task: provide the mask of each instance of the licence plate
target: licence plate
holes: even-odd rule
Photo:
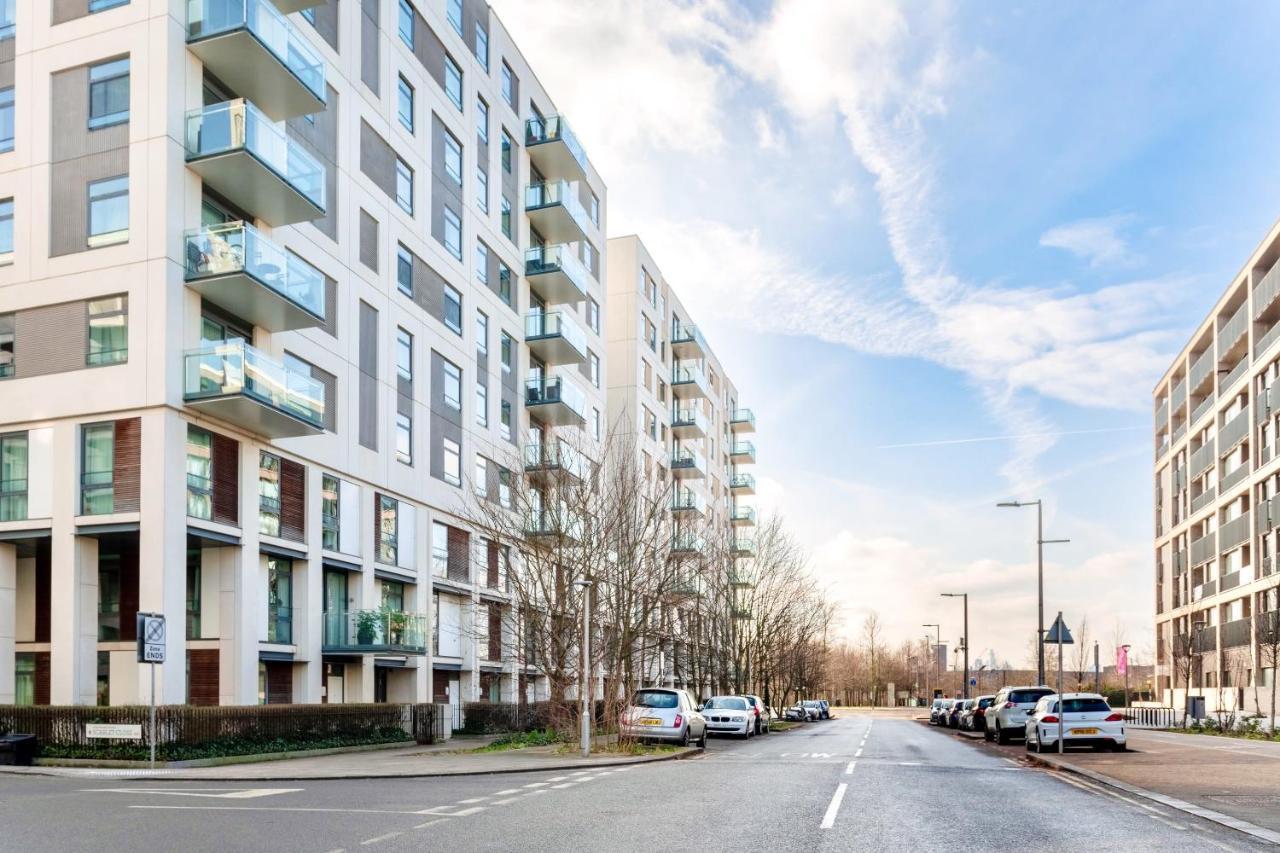
[[[662,720],[657,718],[642,718],[638,720],[639,725],[650,726],[662,726]]]
[[[1072,734],[1077,735],[1096,735],[1099,733],[1097,728],[1072,728]]]

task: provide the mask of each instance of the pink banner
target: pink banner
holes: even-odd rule
[[[1116,670],[1117,674],[1122,676],[1127,674],[1128,664],[1128,646],[1119,646],[1116,650]]]

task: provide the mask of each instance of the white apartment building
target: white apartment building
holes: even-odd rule
[[[744,585],[750,584],[755,545],[752,535],[757,513],[747,498],[755,493],[755,478],[745,467],[755,464],[755,419],[751,410],[740,406],[738,391],[714,351],[640,239],[633,235],[608,239],[607,252],[608,326],[607,330],[608,416],[612,433],[635,438],[646,474],[673,479],[671,511],[676,521],[673,550],[703,550],[712,536],[728,544],[734,563],[734,576]],[[676,683],[680,649],[665,657],[663,682]]]
[[[1206,708],[1268,713],[1274,667],[1259,645],[1280,614],[1280,577],[1276,564],[1277,530],[1280,526],[1280,456],[1275,452],[1280,413],[1280,226],[1276,224],[1256,248],[1155,388],[1155,613],[1157,632],[1157,686],[1166,703],[1181,708],[1190,675],[1190,694],[1204,696]]]
[[[513,659],[506,553],[468,530],[457,513],[472,493],[500,503],[527,460],[536,465],[558,431],[596,438],[603,425],[605,186],[498,19],[476,0],[0,0],[0,498],[0,703],[121,704],[148,700],[146,668],[135,661],[135,613],[164,613],[169,625],[168,660],[159,668],[158,702],[183,703],[512,700],[523,677]]]

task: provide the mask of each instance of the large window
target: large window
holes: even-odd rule
[[[0,200],[0,264],[12,263],[14,252],[14,202],[11,198]]]
[[[477,383],[476,388],[476,407],[475,418],[477,426],[488,428],[488,393],[487,386],[483,384]]]
[[[503,439],[508,441],[512,440],[513,434],[513,420],[512,407],[510,402],[506,400],[502,400],[500,406],[500,431]]]
[[[397,341],[396,358],[397,374],[399,378],[411,383],[413,379],[413,335],[403,328],[397,327]]]
[[[412,416],[400,413],[396,414],[396,452],[397,460],[405,464],[413,464]]]
[[[259,532],[265,535],[280,536],[281,492],[280,469],[280,457],[261,450],[260,455],[259,486]]]
[[[457,409],[461,410],[461,369],[446,359],[443,363],[443,386],[442,393],[445,404]]]
[[[321,492],[322,529],[322,548],[333,551],[338,551],[340,544],[340,482],[338,478],[324,473],[322,477]]]
[[[507,196],[502,195],[500,205],[500,225],[501,231],[506,238],[514,240],[513,234],[512,215],[512,206],[510,201]]]
[[[444,167],[447,174],[458,184],[462,185],[462,148],[457,139],[448,131],[444,131],[443,139],[445,148],[444,153]]]
[[[477,97],[476,112],[476,126],[478,138],[483,143],[487,145],[489,140],[489,108],[487,102],[481,97]]]
[[[498,261],[498,293],[501,299],[508,305],[514,307],[511,272],[504,262]]]
[[[293,643],[292,630],[292,565],[291,561],[268,557],[268,581],[267,598],[268,610],[267,643],[289,644]]]
[[[513,159],[514,141],[508,132],[504,129],[502,130],[501,147],[501,164],[504,171],[510,174],[513,170]]]
[[[15,123],[14,87],[0,89],[0,153],[14,150]]]
[[[512,109],[519,113],[515,101],[515,78],[512,70],[505,60],[503,61],[501,75],[502,94],[504,99]]]
[[[594,387],[599,388],[601,384],[600,367],[600,361],[598,356],[593,353],[589,354],[589,370],[591,381]]]
[[[121,562],[118,555],[100,554],[98,562],[98,640],[108,642],[121,640]]]
[[[399,206],[409,214],[413,215],[413,186],[414,178],[412,169],[402,160],[397,159],[396,168],[396,199]]]
[[[96,13],[121,6],[128,5],[131,0],[89,0],[88,9],[89,13]]]
[[[482,311],[477,310],[475,332],[476,330],[476,347],[479,354],[487,354],[488,350],[488,316]]]
[[[14,375],[16,364],[15,314],[0,314],[0,378],[10,377]]]
[[[446,8],[447,20],[460,37],[463,33],[462,20],[462,0],[446,0]]]
[[[212,518],[212,436],[208,431],[192,426],[187,427],[186,466],[186,485],[187,515],[194,518],[208,520]]]
[[[463,108],[462,72],[452,58],[446,55],[444,59],[445,89],[446,94],[460,112]]]
[[[487,496],[488,462],[481,454],[476,454],[475,459],[475,468],[473,476],[473,489],[478,496],[483,497]]]
[[[599,305],[594,299],[589,297],[587,303],[587,322],[590,329],[597,334],[600,332],[600,316]]]
[[[92,366],[114,364],[128,361],[128,331],[127,296],[114,296],[89,301],[87,309],[88,319],[88,350],[86,354],[86,364]]]
[[[397,252],[397,285],[400,291],[406,295],[412,297],[413,293],[413,254],[401,243]]]
[[[481,241],[477,240],[475,258],[475,277],[477,281],[484,285],[488,286],[488,250],[485,244]]]
[[[462,260],[462,226],[458,214],[446,205],[443,209],[444,219],[444,244],[447,250],[458,260]]]
[[[506,332],[502,330],[501,335],[500,353],[502,369],[508,372],[513,369],[514,353],[514,339]]]
[[[113,465],[114,461],[114,422],[85,425],[82,429],[81,477],[82,487],[82,502],[81,511],[83,515],[110,514],[114,508]]]
[[[489,211],[489,198],[488,175],[483,167],[478,166],[476,172],[476,200],[478,208],[483,213],[487,214]]]
[[[98,129],[129,121],[130,77],[130,63],[128,57],[91,66],[89,70],[89,106],[88,129]]]
[[[443,288],[444,302],[444,323],[457,334],[462,335],[462,296],[456,289],[446,283]]]
[[[398,78],[398,117],[402,125],[411,133],[415,133],[414,110],[414,89],[402,75]]]
[[[16,0],[0,0],[0,39],[14,38],[16,29]]]
[[[398,17],[398,33],[403,42],[412,50],[414,46],[414,10],[407,0],[399,0]]]
[[[186,579],[186,639],[201,639],[201,550],[197,548],[189,548],[187,552]]]
[[[28,469],[29,463],[27,434],[23,432],[0,436],[0,521],[11,521],[27,519]]]
[[[398,500],[384,495],[378,495],[378,503],[377,507],[379,522],[378,560],[387,565],[396,565],[398,554]]]
[[[489,36],[487,31],[481,23],[477,22],[475,30],[475,38],[474,53],[481,64],[487,71],[489,66]]]
[[[445,481],[456,486],[461,485],[461,455],[458,443],[448,438],[443,438],[443,473]]]
[[[438,522],[432,522],[431,550],[432,572],[435,576],[447,576],[448,562],[448,527]]]
[[[93,248],[124,242],[129,239],[129,178],[125,175],[92,182],[88,186],[88,247]]]

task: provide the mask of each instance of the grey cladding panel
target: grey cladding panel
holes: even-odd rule
[[[414,54],[430,75],[443,90],[445,84],[444,69],[444,58],[447,53],[443,44],[432,29],[415,9],[414,14]]]
[[[446,359],[432,349],[430,367],[430,407],[433,413],[448,422],[461,427],[462,412],[447,404],[444,399],[444,366]],[[463,385],[465,386],[465,375]]]
[[[360,311],[359,324],[359,358],[358,365],[361,372],[366,373],[376,378],[378,376],[377,351],[378,311],[364,301],[360,301],[359,306]]]
[[[507,403],[512,412],[512,425],[510,443],[516,444],[519,436],[520,426],[519,414],[522,403],[520,395],[516,388],[507,384],[504,376],[504,381],[500,400]],[[498,418],[502,417],[499,411]]]
[[[586,378],[589,382],[591,377],[590,358],[591,349],[588,349],[588,358],[583,361],[579,364],[579,371],[582,376]]]
[[[50,222],[50,256],[61,256],[88,250],[88,184],[95,181],[128,174],[128,148],[113,150],[54,164],[50,168],[51,201]]]
[[[311,371],[312,377],[320,382],[324,389],[324,427],[326,431],[336,432],[337,410],[336,376],[313,365]]]
[[[0,62],[8,62],[14,60],[15,56],[15,37],[11,37],[0,39]]]
[[[56,25],[79,18],[89,15],[89,0],[52,0],[52,7],[51,24]]]
[[[441,245],[445,245],[445,222],[444,211],[446,207],[453,211],[459,222],[463,222],[462,204],[460,199],[452,194],[446,187],[446,183],[433,178],[432,183],[431,212],[431,234]],[[460,243],[466,246],[465,236]]]
[[[359,256],[361,263],[376,272],[378,268],[378,222],[365,209],[360,209],[359,242]]]
[[[515,134],[510,134],[513,144],[511,159],[512,163],[512,169],[508,171],[499,164],[501,175],[502,194],[510,200],[514,208],[520,208],[522,201],[518,191],[519,150],[520,144]],[[500,132],[511,133],[503,126]],[[501,145],[502,136],[498,136],[497,144]]]
[[[312,115],[313,122],[303,115],[287,121],[286,127],[289,136],[300,143],[302,147],[322,162],[325,167],[327,209],[324,217],[311,222],[317,229],[331,239],[336,240],[338,216],[338,170],[337,165],[339,94],[332,86],[327,86],[328,97],[326,109]]]
[[[380,95],[380,84],[379,27],[377,14],[378,0],[366,0],[362,5],[363,11],[360,17],[361,23],[361,81],[376,95]]]
[[[6,60],[0,60],[0,89],[6,89],[14,87],[15,81],[14,61],[11,59]],[[0,43],[12,43],[13,39],[8,39]]]
[[[51,77],[51,92],[52,114],[51,120],[52,140],[50,159],[57,162],[128,147],[128,121],[97,130],[88,130],[89,98],[89,69],[87,65],[55,72]]]
[[[377,310],[361,300],[359,307],[359,443],[366,448],[378,450],[378,430],[377,335]]]
[[[412,418],[413,414],[413,404],[411,396],[401,393],[397,393],[397,413]]]
[[[87,311],[85,302],[71,302],[16,312],[14,325],[15,341],[15,374],[17,378],[45,375],[81,369],[86,366],[87,340]]]
[[[338,302],[337,280],[325,274],[325,298],[326,314],[325,321],[320,328],[332,337],[337,338],[338,334],[338,316],[340,309]]]
[[[438,319],[443,319],[443,290],[446,280],[427,263],[413,254],[413,271],[412,282],[414,294],[413,299],[427,314]]]
[[[335,52],[339,52],[339,0],[327,0],[322,6],[314,7],[314,26],[318,34],[332,47]]]
[[[393,201],[396,197],[396,155],[390,145],[366,122],[361,122],[361,144],[360,163],[361,171],[386,193]]]

